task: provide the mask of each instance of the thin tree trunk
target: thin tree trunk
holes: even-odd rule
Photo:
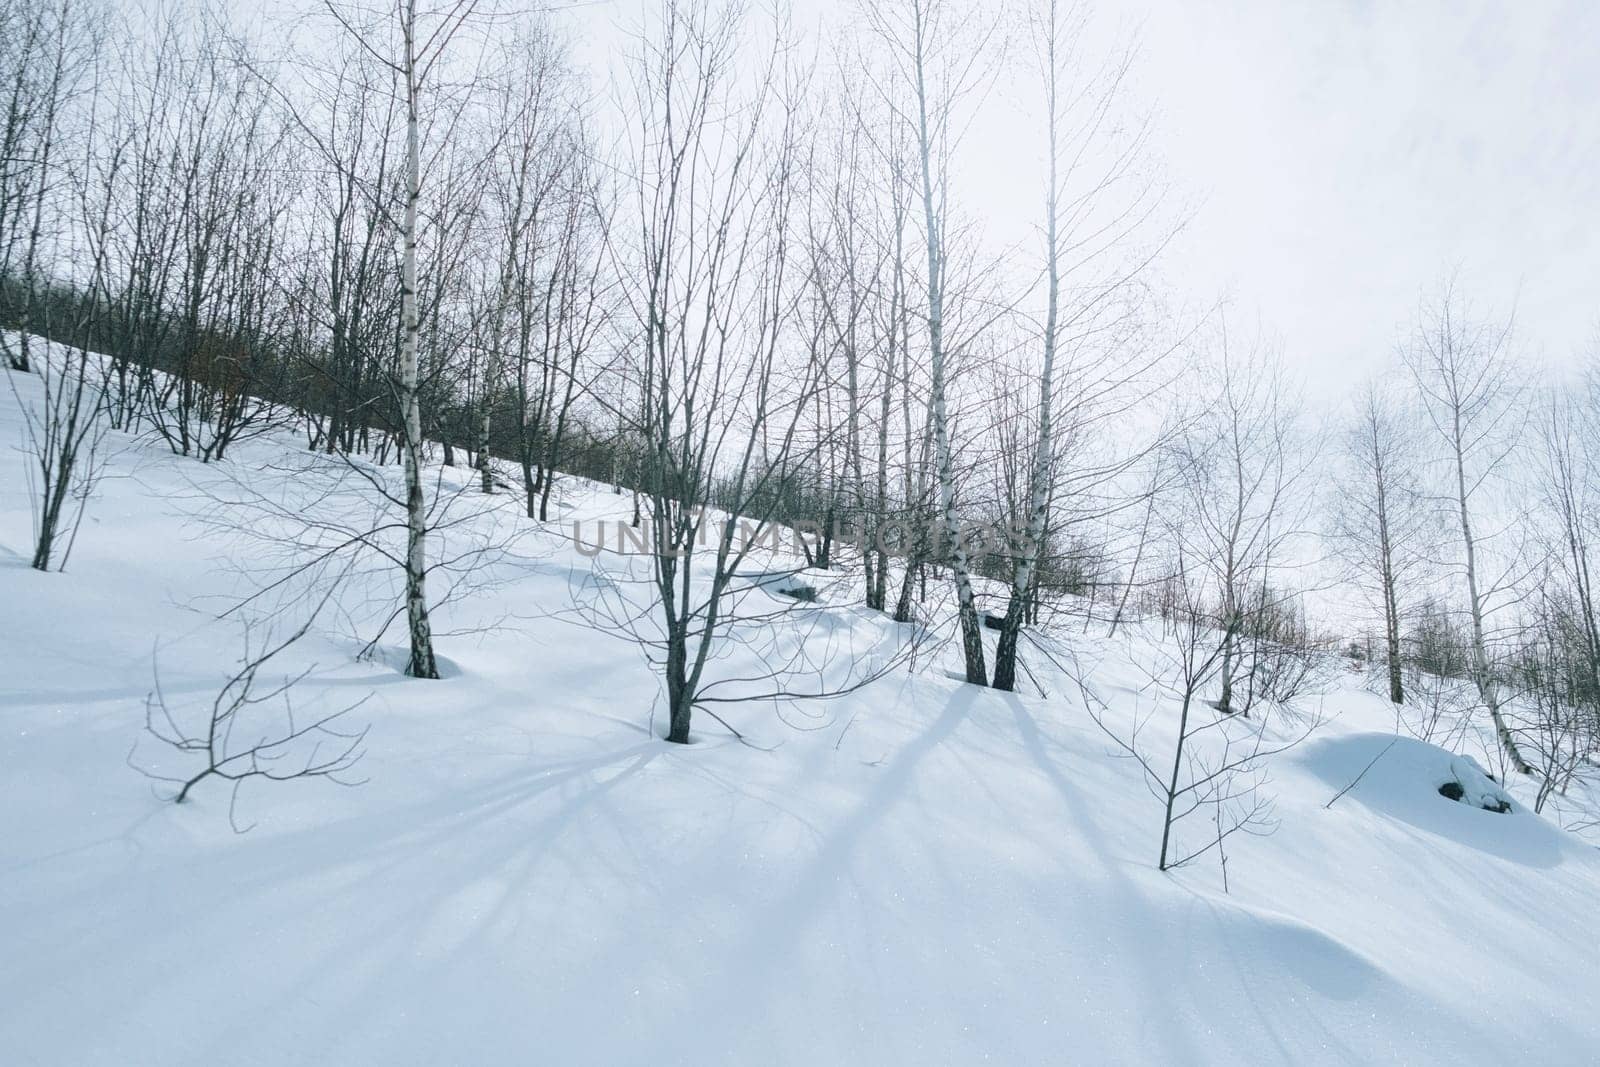
[[[407,521],[407,547],[405,559],[405,596],[410,644],[409,674],[418,678],[438,678],[425,590],[426,564],[426,513],[421,474],[422,429],[419,396],[417,278],[417,211],[420,192],[419,95],[416,49],[416,0],[406,0],[401,26],[404,37],[407,104],[407,159],[401,288],[404,332],[401,347],[400,386],[404,434],[403,447]]]
[[[919,118],[919,146],[928,265],[929,337],[932,377],[932,403],[936,457],[945,541],[957,594],[966,679],[970,684],[987,685],[988,680],[981,631],[968,569],[967,551],[961,539],[955,500],[954,477],[948,427],[946,392],[946,373],[942,315],[944,285],[940,229],[936,218],[931,167],[931,149],[924,67],[926,25],[920,8],[916,14],[916,84]]]
[[[1479,590],[1476,562],[1476,548],[1470,524],[1464,464],[1462,453],[1460,417],[1458,413],[1454,418],[1456,468],[1460,524],[1462,530],[1472,629],[1474,678],[1480,697],[1488,709],[1500,744],[1515,771],[1524,775],[1531,772],[1503,716],[1498,691],[1487,652],[1482,606]]]
[[[1380,490],[1379,499],[1379,526],[1381,558],[1381,576],[1385,611],[1386,633],[1386,658],[1391,702],[1396,705],[1404,704],[1404,694],[1400,645],[1400,631],[1398,599],[1393,565],[1384,494]]]
[[[1187,724],[1193,697],[1193,686],[1187,686],[1183,697],[1172,771],[1165,793],[1165,807],[1158,870],[1166,871],[1173,820],[1173,814],[1187,733]]]
[[[1136,583],[1137,575],[1147,543],[1150,525],[1154,514],[1156,498],[1156,487],[1152,485],[1141,527],[1140,537],[1134,558],[1130,565],[1128,580],[1124,585],[1108,629],[1108,636],[1114,635],[1122,620],[1127,602]]]
[[[1024,544],[1018,546],[1019,556],[1013,568],[1011,589],[996,652],[993,688],[1011,692],[1015,687],[1017,646],[1026,605],[1044,535],[1049,489],[1050,464],[1053,452],[1053,382],[1060,289],[1058,249],[1056,91],[1056,10],[1053,1],[1048,14],[1046,119],[1049,157],[1046,205],[1047,309],[1039,390],[1038,436],[1029,477],[1029,509]]]

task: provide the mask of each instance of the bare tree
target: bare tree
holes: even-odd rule
[[[426,560],[426,529],[421,467],[422,431],[419,391],[417,281],[417,227],[421,182],[420,116],[423,84],[430,63],[428,39],[419,37],[416,0],[401,0],[399,7],[400,31],[403,43],[398,66],[405,85],[406,145],[404,171],[404,207],[401,228],[401,297],[402,337],[398,387],[403,430],[408,530],[405,564],[406,586],[405,595],[411,651],[408,673],[419,678],[437,678],[425,586]],[[457,5],[448,15],[459,16],[461,5]]]
[[[597,565],[594,593],[575,606],[581,620],[633,640],[662,677],[670,742],[687,743],[696,713],[709,715],[742,737],[715,709],[722,703],[828,697],[866,684],[901,660],[897,629],[877,620],[887,651],[857,654],[836,639],[831,592],[799,578],[774,518],[819,452],[800,438],[808,413],[814,412],[826,367],[796,313],[802,286],[799,200],[804,191],[803,77],[787,68],[786,27],[781,20],[752,25],[733,7],[670,3],[640,40],[627,111],[632,235],[612,226],[610,237],[642,356],[630,366],[633,412],[624,433],[638,444],[639,524],[616,526],[616,552]],[[736,655],[749,658],[730,671],[716,666]],[[603,528],[593,531],[594,555],[605,547]],[[753,36],[771,33],[760,49],[744,47]]]
[[[1269,714],[1248,722],[1206,702],[1202,695],[1217,683],[1228,655],[1231,620],[1237,609],[1224,604],[1213,567],[1190,569],[1180,541],[1166,587],[1171,595],[1171,614],[1158,660],[1147,665],[1155,691],[1178,706],[1169,762],[1166,749],[1146,739],[1145,730],[1154,711],[1125,723],[1112,720],[1109,707],[1087,680],[1078,682],[1092,716],[1108,737],[1140,766],[1147,785],[1163,812],[1157,868],[1163,871],[1179,867],[1217,850],[1226,886],[1226,839],[1239,832],[1262,834],[1272,831],[1271,800],[1262,790],[1267,760],[1308,738],[1319,724],[1318,715],[1284,710],[1277,716],[1281,725],[1269,731]],[[1210,814],[1212,826],[1203,834],[1180,838],[1177,832],[1185,820],[1197,814]]]
[[[1540,423],[1539,494],[1549,542],[1546,553],[1549,565],[1555,572],[1545,583],[1556,582],[1567,591],[1565,598],[1571,616],[1577,623],[1589,688],[1600,700],[1600,621],[1597,616],[1590,552],[1600,511],[1600,485],[1596,485],[1596,456],[1600,454],[1600,426],[1596,426],[1592,405],[1552,390],[1545,402]]]
[[[398,234],[400,245],[400,337],[398,369],[394,385],[399,416],[398,441],[405,477],[406,550],[403,558],[404,598],[410,649],[407,673],[418,678],[438,678],[426,590],[428,513],[422,470],[424,444],[419,339],[422,327],[419,305],[418,257],[419,209],[423,188],[422,143],[425,93],[429,92],[454,39],[476,12],[479,0],[453,0],[440,9],[420,12],[416,0],[395,0],[392,15],[380,20],[362,18],[329,1],[325,9],[366,54],[397,78],[404,125],[404,151],[400,174]],[[388,189],[369,190],[367,195],[386,196]]]
[[[1162,441],[1162,426],[1153,424],[1143,433],[1128,433],[1132,415],[1148,408],[1162,382],[1157,371],[1170,349],[1143,336],[1147,326],[1140,276],[1172,236],[1156,224],[1163,192],[1145,160],[1146,123],[1126,123],[1119,111],[1132,50],[1118,53],[1105,66],[1092,63],[1081,45],[1091,16],[1088,4],[1043,0],[1033,19],[1043,77],[1047,181],[1044,202],[1044,318],[1038,334],[1037,404],[1020,524],[1025,533],[1012,549],[1009,597],[997,644],[994,687],[1008,690],[1014,687],[1018,634],[1037,597],[1035,572],[1048,542],[1072,547],[1075,528],[1137,505],[1142,495],[1120,483]]]
[[[86,175],[100,146],[98,111],[88,89],[100,72],[101,40],[91,21],[97,12],[72,0],[61,0],[29,10],[0,3],[0,74],[6,117],[0,136],[0,315],[13,318],[19,332],[0,336],[10,386],[21,412],[35,535],[31,566],[42,571],[65,567],[86,502],[102,472],[101,447],[106,427],[101,410],[100,365],[88,351],[47,340],[52,336],[82,337],[95,317],[104,269],[111,203],[98,197]],[[42,292],[47,272],[75,268],[81,290],[65,299]],[[36,403],[18,379],[36,370],[42,391]]]
[[[1114,636],[1123,619],[1134,591],[1146,577],[1143,567],[1150,552],[1157,529],[1158,508],[1173,465],[1166,462],[1170,449],[1158,446],[1147,459],[1145,472],[1139,482],[1140,486],[1137,526],[1133,539],[1131,558],[1127,559],[1127,571],[1108,626],[1108,636]],[[1163,440],[1169,440],[1171,436],[1164,427],[1159,436]]]
[[[30,566],[41,571],[65,569],[88,500],[104,472],[104,441],[107,425],[99,408],[100,369],[91,353],[46,341],[29,347],[38,355],[34,362],[44,389],[37,406],[19,388],[14,376],[10,383],[23,414],[25,452],[30,459],[29,482],[35,529],[35,545]],[[0,347],[10,353],[12,345],[0,336]],[[27,373],[7,368],[10,376]]]
[[[523,464],[527,515],[535,518],[538,488],[533,476],[536,436],[527,431],[536,394],[532,387],[534,317],[532,313],[539,256],[555,241],[547,234],[549,216],[558,214],[566,167],[574,149],[566,129],[571,117],[560,81],[560,68],[550,35],[537,28],[506,43],[503,63],[513,76],[493,88],[494,146],[489,158],[488,225],[495,255],[493,268],[485,278],[485,311],[478,316],[485,338],[478,430],[481,490],[489,494],[494,488],[488,460],[495,403],[509,366],[517,383],[518,451]]]
[[[304,105],[288,101],[311,157],[324,171],[323,179],[312,184],[302,210],[307,233],[303,269],[294,282],[294,304],[301,313],[300,357],[309,377],[304,393],[310,447],[332,454],[368,451],[371,431],[385,426],[387,407],[383,382],[396,350],[399,288],[392,250],[397,243],[398,219],[392,209],[400,115],[394,73],[356,42],[340,37],[325,69],[306,69],[299,78],[313,98]]]
[[[330,713],[296,714],[291,692],[314,668],[307,668],[264,691],[257,690],[258,677],[269,664],[308,632],[311,619],[283,640],[275,643],[270,636],[258,639],[247,624],[241,666],[219,689],[199,723],[184,721],[193,717],[174,712],[163,693],[157,668],[155,687],[146,700],[146,733],[185,757],[198,757],[197,770],[185,770],[177,777],[137,766],[130,750],[129,763],[148,777],[178,786],[171,799],[182,804],[196,786],[213,777],[232,783],[229,820],[233,820],[240,785],[249,780],[283,781],[324,778],[343,785],[358,784],[347,776],[361,758],[368,728],[347,731],[339,720],[365,703],[369,696]],[[265,710],[281,703],[280,711]]]
[[[1517,443],[1522,402],[1517,369],[1508,352],[1512,322],[1475,318],[1448,282],[1437,300],[1424,307],[1411,341],[1401,353],[1417,388],[1428,423],[1441,445],[1449,489],[1445,496],[1459,526],[1461,554],[1460,565],[1471,623],[1472,673],[1480,699],[1489,712],[1501,750],[1516,773],[1528,773],[1529,767],[1506,720],[1486,623],[1493,597],[1508,590],[1512,568],[1509,563],[1499,580],[1485,575],[1481,541],[1475,523],[1484,517],[1478,510],[1492,481],[1502,472]]]
[[[1282,587],[1276,576],[1292,565],[1291,544],[1301,532],[1308,508],[1306,476],[1316,453],[1299,423],[1299,410],[1276,355],[1258,342],[1242,354],[1232,349],[1225,322],[1219,333],[1214,389],[1189,420],[1178,442],[1178,463],[1184,506],[1174,531],[1194,567],[1208,572],[1220,612],[1219,711],[1235,712],[1234,687],[1244,663],[1245,640],[1255,616],[1280,605],[1279,594],[1260,595]]]
[[[51,0],[35,4],[6,0],[0,4],[0,158],[0,317],[12,319],[22,332],[16,344],[8,344],[4,354],[8,369],[24,372],[30,370],[30,341],[41,273],[54,266],[46,257],[56,239],[62,206],[59,195],[67,174],[62,153],[69,151],[65,126],[99,46],[91,25],[97,13],[80,0]]]
[[[945,553],[955,587],[966,679],[971,684],[988,685],[982,630],[971,583],[968,548],[962,535],[952,443],[949,390],[951,362],[947,343],[951,264],[948,163],[957,131],[955,109],[977,77],[988,34],[981,30],[975,48],[961,49],[957,43],[974,41],[973,34],[957,32],[956,23],[964,14],[942,0],[909,0],[868,6],[867,18],[892,55],[896,79],[907,95],[891,95],[897,114],[908,118],[913,128],[926,260],[926,322],[930,380],[931,435],[939,501],[940,549]]]
[[[833,316],[851,327],[841,333],[847,343],[847,421],[845,446],[857,501],[866,605],[904,623],[912,619],[914,596],[935,556],[933,539],[926,535],[935,521],[932,414],[926,364],[916,355],[925,341],[926,314],[917,294],[926,291],[915,271],[915,221],[918,201],[915,125],[897,102],[896,64],[866,46],[842,56],[844,147],[862,174],[828,184],[829,248],[847,239],[838,231],[849,230],[856,250],[836,274],[848,294],[835,301],[849,313]],[[900,567],[898,591],[891,591],[891,571],[896,559]],[[864,443],[868,434],[876,438],[870,453]]]
[[[1405,701],[1401,642],[1408,595],[1414,592],[1426,561],[1426,547],[1433,532],[1420,481],[1422,456],[1411,413],[1377,382],[1369,382],[1358,396],[1356,410],[1341,440],[1342,470],[1333,521],[1334,544],[1358,587],[1375,600],[1383,621],[1384,656],[1389,698],[1397,706]]]
[[[1559,571],[1546,572],[1518,648],[1512,658],[1511,682],[1530,707],[1531,729],[1523,735],[1522,746],[1537,781],[1534,810],[1539,813],[1553,796],[1564,796],[1570,784],[1600,750],[1600,689],[1596,688],[1592,651],[1583,612],[1571,590],[1561,588]]]
[[[738,12],[675,3],[668,6],[635,65],[630,132],[639,243],[622,249],[638,282],[627,293],[644,351],[637,432],[645,448],[641,476],[654,603],[643,614],[620,602],[609,606],[625,629],[640,639],[662,672],[669,716],[668,741],[688,743],[693,710],[706,703],[702,688],[707,664],[731,621],[730,586],[754,542],[740,539],[735,520],[745,519],[752,535],[765,526],[774,506],[773,488],[788,478],[798,459],[796,441],[800,420],[818,386],[815,360],[790,361],[794,300],[790,261],[791,215],[797,183],[798,104],[794,86],[782,83],[780,27],[745,99],[732,88],[744,27]],[[728,515],[711,544],[713,521],[707,510],[716,492]]]

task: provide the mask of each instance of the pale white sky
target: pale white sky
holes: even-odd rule
[[[1193,205],[1192,221],[1165,261],[1163,275],[1183,299],[1200,305],[1228,295],[1235,312],[1275,334],[1313,397],[1332,399],[1358,378],[1384,368],[1416,307],[1419,292],[1458,266],[1467,292],[1486,304],[1518,310],[1519,338],[1529,354],[1556,367],[1572,366],[1600,311],[1600,238],[1594,228],[1600,183],[1600,110],[1594,96],[1600,69],[1600,3],[1494,0],[1377,2],[1321,0],[1101,0],[1096,13],[1109,38],[1136,26],[1141,47],[1135,93],[1158,114],[1154,145],[1181,202]],[[1027,93],[1004,82],[987,100],[957,190],[966,213],[984,218],[999,241],[1016,240],[1034,223],[1039,181]],[[579,58],[599,71],[623,52],[623,26],[637,25],[641,0],[598,0],[563,15],[580,41]],[[797,22],[840,25],[850,0],[795,1]]]
[[[1595,107],[1596,76],[1600,73],[1600,4],[1536,2],[1277,3],[1184,0],[1150,4],[1144,25],[1146,83],[1159,97],[1172,176],[1206,197],[1174,263],[1188,287],[1225,287],[1283,338],[1285,351],[1316,391],[1382,367],[1415,307],[1419,290],[1459,264],[1467,291],[1504,308],[1516,300],[1522,340],[1531,353],[1566,366],[1589,337],[1600,305],[1600,237],[1595,231],[1600,180],[1600,110]]]

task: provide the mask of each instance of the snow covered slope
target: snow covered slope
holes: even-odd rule
[[[1321,699],[1327,726],[1270,764],[1278,831],[1231,844],[1226,895],[1212,859],[1166,875],[1153,869],[1161,816],[1131,759],[1119,758],[1066,680],[1033,663],[1048,696],[991,693],[956,683],[929,661],[825,706],[732,705],[727,715],[760,749],[703,724],[692,747],[666,746],[647,729],[657,686],[634,647],[563,617],[594,572],[561,530],[537,531],[510,499],[448,534],[501,542],[482,527],[524,533],[491,562],[492,580],[439,611],[444,681],[411,682],[380,657],[358,660],[356,635],[335,610],[274,669],[312,672],[294,691],[300,707],[336,707],[373,694],[351,717],[371,727],[357,789],[319,781],[245,785],[231,818],[229,789],[209,781],[182,807],[164,801],[135,769],[169,759],[142,734],[154,652],[167,702],[181,715],[203,708],[237,662],[243,616],[218,617],[253,569],[251,542],[217,524],[214,498],[241,484],[299,510],[340,506],[315,494],[292,438],[254,442],[220,469],[170,457],[163,446],[123,440],[65,574],[27,570],[28,498],[19,455],[0,463],[0,1051],[4,1064],[1293,1062],[1592,1063],[1600,1052],[1596,939],[1600,852],[1519,805],[1502,815],[1441,798],[1438,785],[1471,773],[1448,752],[1391,735],[1385,706],[1343,678]],[[1136,629],[1117,641],[1071,637],[1115,716],[1153,715],[1148,732],[1170,729],[1172,709],[1139,694],[1138,668],[1158,637]],[[572,488],[568,517],[614,513],[623,498]],[[881,621],[824,606],[836,630],[878,640]],[[10,397],[0,403],[0,441],[19,438]]]

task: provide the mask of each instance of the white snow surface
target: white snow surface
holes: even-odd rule
[[[243,484],[304,514],[349,505],[303,472],[304,446],[290,432],[248,444],[218,466],[172,456],[162,442],[111,434],[115,453],[64,574],[29,570],[29,496],[21,454],[0,462],[0,1053],[3,1064],[586,1063],[1593,1063],[1600,1054],[1599,852],[1521,803],[1501,815],[1439,796],[1445,780],[1498,789],[1458,755],[1392,733],[1393,714],[1345,672],[1313,703],[1329,721],[1309,740],[1270,761],[1277,832],[1229,839],[1227,893],[1214,854],[1169,874],[1155,870],[1161,814],[1132,760],[1118,756],[1061,673],[1029,662],[1047,696],[990,692],[951,681],[935,658],[829,703],[734,702],[720,711],[752,741],[746,746],[701,715],[692,746],[661,742],[656,681],[634,645],[571,619],[570,607],[593,591],[594,563],[569,545],[570,526],[529,522],[512,494],[446,530],[435,549],[518,534],[481,583],[436,613],[443,681],[404,678],[398,626],[372,658],[356,657],[389,571],[358,574],[270,675],[312,669],[293,692],[297,708],[336,708],[373,694],[349,719],[371,728],[353,789],[322,781],[201,785],[183,806],[129,765],[164,771],[186,765],[142,733],[155,652],[168,706],[193,720],[237,664],[246,610],[220,617],[272,560],[250,539],[219,526],[208,498]],[[1176,708],[1151,694],[1144,671],[1160,632],[1137,625],[1110,639],[1071,623],[1055,639],[1084,661],[1115,722],[1150,715],[1146,737],[1171,731]],[[876,648],[895,628],[862,610],[826,604],[795,607],[837,640]],[[566,479],[564,519],[623,514],[628,498]],[[9,393],[0,398],[0,443],[20,441],[19,413]],[[37,381],[17,379],[22,402],[37,402]]]

